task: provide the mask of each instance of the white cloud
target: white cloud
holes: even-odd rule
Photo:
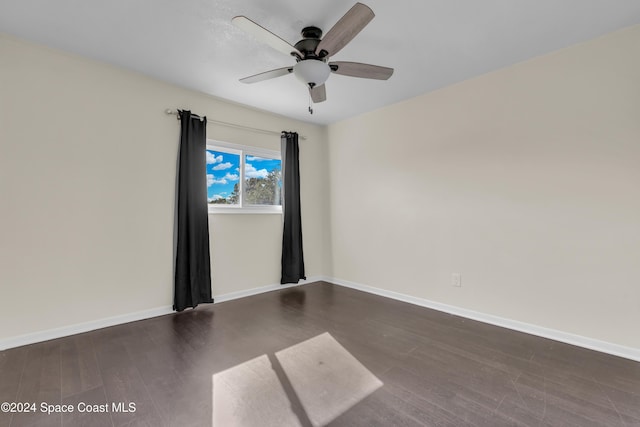
[[[245,176],[248,178],[266,178],[268,174],[268,172],[266,169],[262,169],[258,170],[252,165],[248,163],[246,163],[245,168]]]
[[[220,163],[213,167],[213,170],[217,170],[216,171],[220,170],[224,170],[228,169],[232,167],[232,165],[230,162],[226,162],[224,163]],[[220,158],[222,157],[220,156],[219,156]]]
[[[225,179],[231,181],[237,181],[239,178],[240,177],[236,174],[227,173],[224,178]]]
[[[224,197],[221,195],[213,195],[212,197],[208,198],[208,202],[211,202],[219,199],[223,199]]]
[[[222,155],[214,156],[212,152],[206,151],[206,163],[209,164],[215,164],[220,162],[223,160],[223,156]]]
[[[224,178],[216,179],[214,175],[212,174],[207,174],[207,187],[210,187],[215,184],[227,184],[227,180]]]
[[[250,155],[246,157],[247,162],[248,161],[263,161],[272,160],[270,159],[254,156],[250,156]]]

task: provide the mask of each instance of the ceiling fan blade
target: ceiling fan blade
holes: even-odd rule
[[[339,51],[347,44],[373,19],[375,15],[369,7],[361,3],[356,3],[329,31],[321,41],[316,49],[316,54],[322,57],[335,55]]]
[[[289,74],[293,72],[293,67],[285,67],[283,68],[275,69],[240,79],[241,82],[246,83],[254,83],[274,78],[282,76]]]
[[[335,62],[330,62],[329,65],[333,73],[347,76],[371,79],[386,80],[392,76],[394,69],[386,67],[354,62],[337,61]]]
[[[326,89],[324,84],[322,84],[322,85],[311,88],[309,90],[311,97],[314,103],[319,103],[325,101],[326,101]]]
[[[301,56],[303,56],[300,51],[286,41],[253,21],[244,16],[237,16],[232,19],[232,23],[239,28],[255,36],[258,40],[287,55],[291,55],[292,51]]]

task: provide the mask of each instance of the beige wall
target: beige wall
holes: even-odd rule
[[[0,297],[0,339],[171,305],[172,301],[174,195],[179,126],[175,117],[164,115],[165,108],[185,108],[214,119],[274,130],[296,130],[309,138],[300,144],[304,246],[308,276],[323,274],[327,266],[326,224],[327,174],[326,129],[235,105],[97,62],[30,44],[0,34]],[[217,295],[279,283],[282,218],[278,215],[210,215],[213,262],[213,293]],[[210,138],[279,150],[279,137],[210,125],[207,132]]]
[[[640,348],[640,116],[640,27],[634,27],[330,126],[329,131],[330,192],[333,277],[626,346]],[[452,272],[462,273],[462,288],[453,288],[450,282]]]
[[[175,170],[179,129],[176,119],[163,114],[165,108],[186,108],[219,120],[278,130],[297,130],[309,138],[301,143],[304,248],[308,276],[324,275],[640,349],[640,223],[640,59],[640,27],[635,27],[324,128],[235,105],[123,70],[0,35],[0,302],[0,339],[171,305]],[[279,282],[281,221],[278,215],[210,215],[214,295],[225,294]],[[211,138],[278,150],[279,138],[213,125],[208,127]],[[462,273],[463,288],[450,287],[450,274]]]

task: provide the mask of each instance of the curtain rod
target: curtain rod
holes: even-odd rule
[[[211,119],[207,119],[207,124],[211,123],[243,130],[247,130],[259,133],[275,135],[281,136],[281,132],[270,130],[252,127],[221,121]],[[168,115],[176,115],[179,121],[180,117],[177,110],[167,109],[164,112]],[[303,135],[299,135],[300,139],[304,140],[308,139]]]

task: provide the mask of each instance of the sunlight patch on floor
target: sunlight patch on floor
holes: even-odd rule
[[[295,427],[301,426],[300,422],[291,409],[289,400],[266,355],[263,355],[237,366],[213,375],[213,427],[250,426],[272,426]]]
[[[316,427],[325,426],[382,386],[382,382],[376,377],[328,333],[324,333],[276,353],[275,363],[279,363],[295,393],[294,397],[302,406],[308,420],[303,420],[307,426],[309,422]],[[292,409],[291,397],[287,395],[267,355],[262,356],[213,375],[213,426],[245,427],[256,426],[266,427],[273,426],[282,427],[304,425]]]

